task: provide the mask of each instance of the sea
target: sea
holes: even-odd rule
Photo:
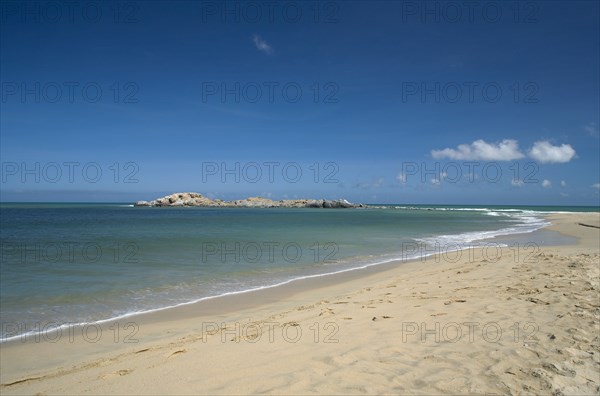
[[[461,252],[473,247],[492,247],[489,252],[498,252],[494,247],[521,243],[530,245],[573,242],[566,237],[539,230],[548,225],[545,214],[567,212],[597,212],[599,207],[481,206],[427,205],[372,205],[368,208],[346,209],[252,208],[142,208],[123,203],[0,203],[0,341],[6,341],[51,328],[102,322],[183,305],[230,294],[244,293],[285,284],[300,279],[319,277],[393,262],[398,264],[437,253]],[[525,233],[525,238],[510,238]],[[512,246],[518,250],[528,246]]]

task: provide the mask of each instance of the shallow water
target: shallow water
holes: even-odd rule
[[[1,204],[0,209],[1,222],[0,233],[0,281],[2,340],[44,328],[75,323],[88,323],[187,303],[220,295],[273,286],[296,279],[350,270],[400,259],[408,259],[435,253],[437,249],[457,250],[486,241],[510,244],[515,233],[529,233],[533,243],[570,242],[548,231],[530,234],[548,223],[541,216],[541,208],[387,206],[353,210],[216,208],[134,208],[126,204]]]

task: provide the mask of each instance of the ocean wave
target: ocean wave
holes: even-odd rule
[[[430,245],[441,244],[467,244],[496,237],[515,234],[530,233],[538,230],[551,224],[551,222],[539,216],[540,212],[528,211],[518,211],[510,210],[514,213],[508,216],[516,223],[511,226],[495,230],[466,232],[455,234],[441,235],[423,238],[415,238],[416,241],[423,242]],[[491,216],[501,216],[499,212]]]

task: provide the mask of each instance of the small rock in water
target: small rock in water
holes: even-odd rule
[[[209,207],[247,207],[270,208],[274,207],[289,208],[363,208],[367,205],[359,204],[354,204],[344,199],[332,200],[296,199],[298,200],[284,200],[274,201],[268,198],[256,197],[250,197],[245,199],[232,201],[213,200],[198,193],[189,192],[183,193],[176,193],[150,201],[137,201],[133,206],[140,207],[181,207],[186,206]]]

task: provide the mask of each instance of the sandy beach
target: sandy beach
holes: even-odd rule
[[[100,327],[49,335],[1,344],[1,394],[461,394],[516,394],[591,395],[600,393],[600,213],[594,213],[548,215],[552,225],[547,229],[578,238],[576,244],[561,246],[538,246],[528,242],[529,234],[520,234],[517,244],[503,248],[493,246],[432,256],[424,260],[390,264],[385,267],[303,282],[261,292],[224,298],[104,324]]]

